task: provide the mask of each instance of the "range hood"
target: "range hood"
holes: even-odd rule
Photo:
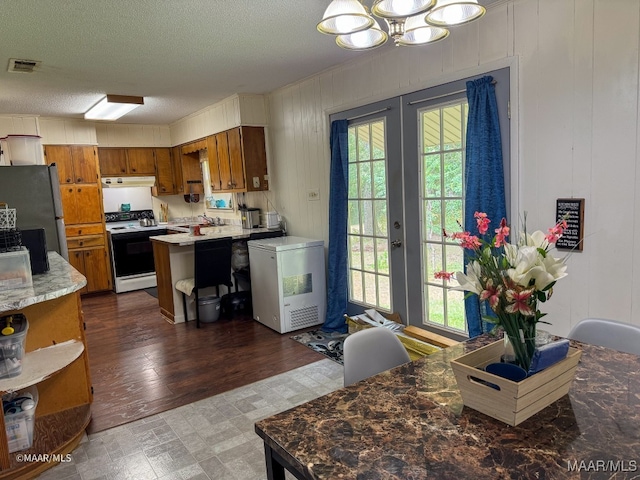
[[[102,177],[102,184],[104,188],[134,187],[151,187],[155,186],[156,178],[153,176],[145,176],[135,177],[132,176],[128,177]]]

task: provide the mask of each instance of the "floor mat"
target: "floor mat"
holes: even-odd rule
[[[342,365],[343,363],[343,343],[348,334],[343,334],[334,332],[330,333],[318,329],[293,336],[291,338],[303,344],[317,352]]]
[[[156,298],[158,298],[158,292],[157,287],[152,287],[144,289],[145,292],[152,296]]]

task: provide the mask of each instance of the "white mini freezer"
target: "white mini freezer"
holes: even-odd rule
[[[324,248],[324,241],[292,236],[285,236],[258,240],[251,240],[247,242],[249,254],[253,315],[254,319],[280,333],[284,333],[324,323],[326,308],[326,290]]]

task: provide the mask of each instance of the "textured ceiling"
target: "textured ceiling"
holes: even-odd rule
[[[0,4],[0,114],[22,114],[78,118],[105,94],[145,96],[145,105],[122,118],[120,123],[168,124],[236,93],[266,93],[367,53],[348,52],[337,47],[332,37],[317,33],[315,28],[329,0],[118,0],[3,0]],[[9,58],[40,60],[42,65],[32,74],[8,73]],[[479,2],[487,5],[502,0],[487,0]],[[389,44],[381,48],[394,48]]]

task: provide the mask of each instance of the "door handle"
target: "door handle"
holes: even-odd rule
[[[401,247],[402,245],[402,240],[398,239],[391,241],[391,246],[395,248]]]

